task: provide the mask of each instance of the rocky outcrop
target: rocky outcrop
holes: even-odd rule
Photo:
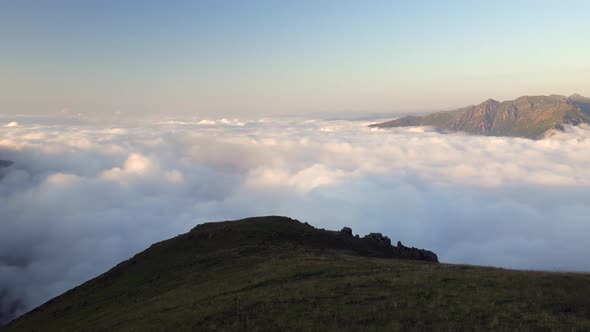
[[[411,247],[407,247],[402,244],[400,240],[399,242],[398,240],[396,249],[403,255],[411,259],[421,260],[434,262],[438,262],[438,256],[433,252],[428,250]]]
[[[439,263],[437,255],[433,252],[428,250],[405,246],[399,241],[397,242],[397,246],[393,246],[390,238],[380,233],[370,233],[361,238],[362,240],[369,241],[372,243],[377,243],[382,250],[389,251],[393,257],[399,257],[405,259],[419,260]],[[347,237],[359,238],[359,235],[353,236],[353,230],[349,227],[343,227],[338,233],[345,235]]]
[[[387,246],[391,246],[391,240],[386,236],[384,236],[380,233],[370,233],[362,238],[367,239],[369,239],[377,242],[383,245]]]
[[[352,236],[353,236],[353,233],[351,228],[349,227],[343,227],[341,231],[340,232],[347,235]]]

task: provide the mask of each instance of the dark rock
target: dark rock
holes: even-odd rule
[[[386,236],[384,236],[380,233],[371,233],[362,238],[370,239],[377,242],[381,243],[383,245],[391,246],[391,240]]]
[[[434,262],[439,262],[437,255],[433,252],[428,250],[411,247],[407,247],[402,244],[400,240],[397,243],[397,250],[406,258]]]
[[[398,253],[400,257],[404,259],[423,260],[421,261],[438,262],[438,257],[434,252],[427,250],[404,246],[401,241],[397,241],[397,247],[392,246],[391,241],[387,236],[384,236],[380,233],[371,233],[362,238],[378,242],[382,245],[390,247],[393,251]]]
[[[352,236],[353,234],[352,229],[349,227],[343,227],[341,231],[340,232],[347,235]]]

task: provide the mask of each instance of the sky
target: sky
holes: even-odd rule
[[[247,116],[325,112],[415,112],[448,109],[478,103],[488,98],[507,100],[523,95],[590,93],[590,45],[588,41],[590,4],[586,1],[425,1],[112,1],[21,0],[0,2],[0,114],[36,113],[47,114],[65,110],[98,116],[120,113],[135,116],[139,114],[207,116]]]

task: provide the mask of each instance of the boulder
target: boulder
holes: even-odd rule
[[[347,235],[352,236],[353,234],[352,229],[349,227],[343,227],[341,231],[340,232]]]

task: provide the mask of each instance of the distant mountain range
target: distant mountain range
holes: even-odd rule
[[[501,102],[489,99],[478,105],[465,107],[457,110],[440,112],[423,116],[415,116],[411,115],[385,122],[370,125],[370,127],[384,128],[416,126],[431,126],[441,130],[455,132],[459,131],[476,135],[521,137],[535,139],[543,138],[552,130],[563,130],[565,125],[578,125],[582,123],[590,123],[590,99],[577,94],[568,97],[559,95],[541,96],[523,96],[514,100]]]

